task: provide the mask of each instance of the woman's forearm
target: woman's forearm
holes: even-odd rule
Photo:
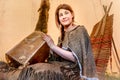
[[[75,62],[76,61],[72,53],[73,52],[67,51],[65,50],[55,45],[54,46],[53,45],[51,49],[57,54],[63,58],[67,60],[69,60],[73,62]]]

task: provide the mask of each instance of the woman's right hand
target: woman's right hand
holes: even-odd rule
[[[46,34],[45,33],[42,37],[43,39],[48,45],[51,49],[55,46],[53,39],[48,35]]]

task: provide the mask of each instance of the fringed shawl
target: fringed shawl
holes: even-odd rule
[[[63,75],[61,71],[60,70],[61,63],[57,62],[52,62],[54,63],[39,63],[32,65],[30,65],[22,70],[17,80],[65,80]]]

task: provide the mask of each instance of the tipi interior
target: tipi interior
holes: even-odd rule
[[[110,15],[114,15],[112,19],[112,23],[109,22],[112,27],[112,34],[110,39],[112,40],[109,57],[108,58],[107,67],[105,71],[106,75],[107,74],[119,75],[120,73],[120,38],[119,34],[120,16],[120,0],[48,0],[50,1],[50,5],[48,23],[48,32],[47,34],[51,35],[54,40],[54,41],[57,45],[57,38],[60,32],[59,31],[55,24],[54,14],[55,12],[56,7],[60,4],[65,3],[71,5],[75,13],[75,23],[82,25],[86,25],[85,26],[89,34],[92,39],[95,38],[92,36],[97,34],[97,32],[93,32],[93,29],[96,30],[95,27],[103,18],[106,12],[105,11],[105,7],[104,9],[103,5],[108,7],[106,8],[108,9],[112,1],[112,3],[111,7],[108,13]],[[32,33],[35,29],[38,19],[39,15],[38,10],[40,6],[41,0],[0,0],[0,41],[0,52],[1,50],[0,57],[0,61],[6,61],[5,54],[7,52],[16,45],[27,36]]]

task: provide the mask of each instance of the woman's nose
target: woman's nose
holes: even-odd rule
[[[63,15],[62,18],[65,19],[66,17],[66,15]]]

